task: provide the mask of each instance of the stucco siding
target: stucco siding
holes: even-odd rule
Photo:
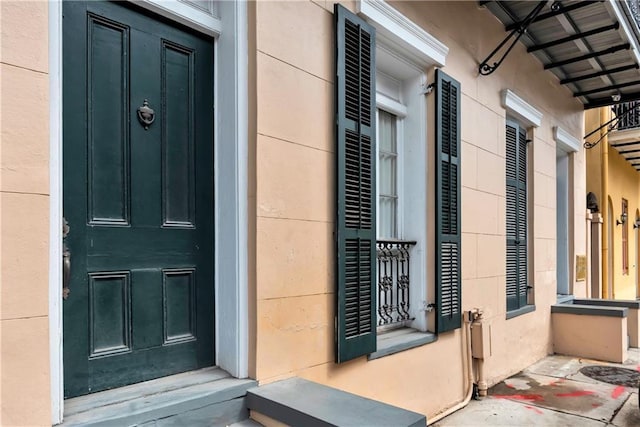
[[[464,398],[462,330],[439,335],[437,342],[371,361],[364,357],[340,365],[333,363],[335,298],[333,236],[335,209],[334,183],[333,28],[332,2],[256,2],[256,45],[255,56],[257,83],[256,100],[257,139],[256,148],[256,285],[257,301],[256,340],[256,375],[261,384],[296,375],[432,416]],[[583,131],[583,107],[519,43],[498,71],[487,77],[478,77],[477,65],[505,36],[503,26],[476,2],[391,2],[394,7],[450,48],[443,71],[462,83],[462,309],[480,308],[491,327],[491,356],[484,364],[490,386],[552,352],[550,306],[556,299],[555,143],[552,128],[558,125],[579,139]],[[505,122],[507,115],[499,95],[503,89],[511,89],[544,114],[541,126],[532,130],[530,187],[531,199],[531,268],[535,290],[535,311],[506,321],[505,260]],[[584,151],[573,154],[571,211],[578,222],[572,243],[575,254],[585,255]],[[433,128],[427,123],[428,147],[434,144]],[[432,121],[433,105],[429,100],[426,121]],[[427,192],[433,192],[433,175],[429,176]],[[578,294],[582,282],[572,283]],[[424,70],[432,80],[433,68]],[[355,11],[353,2],[345,5]],[[427,274],[434,274],[430,265]]]
[[[0,189],[1,293],[0,312],[1,356],[0,395],[1,408],[0,425],[45,425],[50,423],[49,330],[48,310],[49,190],[49,133],[48,30],[48,2],[22,1],[2,1],[0,5],[0,76],[1,81],[0,122],[1,153]]]

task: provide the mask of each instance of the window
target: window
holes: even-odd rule
[[[437,324],[428,328],[443,332],[461,327],[460,258],[460,182],[459,178],[460,120],[460,84],[437,69],[435,87],[436,143],[435,182],[427,187],[426,84],[425,70],[384,42],[375,43],[375,30],[366,22],[336,3],[334,10],[336,37],[336,209],[336,273],[337,289],[336,326],[336,363],[376,352],[378,327],[409,327],[415,329],[410,335],[424,335],[412,342],[411,346],[432,341],[434,335],[417,332],[427,330],[428,289],[434,291]],[[427,237],[427,197],[435,201],[436,236]],[[426,264],[433,256],[437,261],[437,270],[427,275]],[[371,357],[393,352],[387,347]]]
[[[396,239],[399,237],[398,232],[398,209],[400,201],[398,197],[398,126],[397,124],[398,116],[380,109],[378,111],[378,238]]]
[[[506,281],[507,311],[517,310],[528,304],[529,277],[528,272],[528,235],[527,168],[528,161],[527,156],[527,138],[526,131],[522,126],[515,122],[507,120],[506,127]]]
[[[628,209],[628,201],[623,198],[622,201],[622,217],[626,219],[622,224],[622,271],[624,275],[629,275],[629,257],[628,236],[629,232]]]
[[[377,111],[377,192],[378,196],[377,217],[377,319],[378,331],[408,326],[418,317],[414,306],[417,300],[415,288],[412,296],[412,289],[419,283],[416,279],[419,275],[417,269],[411,269],[413,250],[416,242],[403,240],[404,232],[400,223],[403,210],[400,188],[403,187],[403,180],[400,175],[404,154],[402,141],[403,119],[406,115],[406,107],[398,102],[396,110],[402,110],[398,115],[379,107]],[[385,79],[397,83],[391,87],[399,88],[403,85],[380,72],[377,79]],[[377,99],[385,96],[382,94],[377,94]],[[396,94],[398,99],[402,101],[402,97]],[[384,83],[376,86],[384,87]]]
[[[426,84],[426,75],[419,66],[387,44],[379,41],[376,48],[377,158],[377,270],[378,332],[400,327],[409,327],[419,331],[445,332],[460,326],[460,260],[459,199],[460,95],[459,83],[437,70],[436,75],[436,107],[437,135],[436,148],[438,161],[434,161],[436,180],[428,184],[427,167],[426,100],[422,89]],[[436,201],[436,235],[428,236],[427,206],[429,200]],[[425,307],[429,302],[434,303],[437,313],[435,324],[428,325]],[[427,256],[437,259],[436,271],[427,271]]]
[[[427,325],[421,302],[426,300],[425,263],[421,258],[426,242],[426,214],[424,206],[419,206],[419,201],[424,201],[426,195],[425,154],[424,133],[417,117],[425,113],[415,102],[419,92],[418,87],[422,74],[419,68],[392,56],[383,43],[376,45],[377,162],[376,187],[378,200],[377,209],[377,253],[376,266],[377,328],[378,332],[401,327],[411,327],[422,331]],[[408,152],[421,158],[422,162],[408,160]],[[412,210],[411,218],[404,214]]]

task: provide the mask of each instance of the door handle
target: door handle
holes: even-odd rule
[[[70,291],[69,287],[71,275],[71,254],[69,249],[64,241],[64,239],[68,236],[70,229],[67,222],[65,218],[63,218],[63,252],[62,261],[63,283],[62,296],[65,300],[68,298]]]

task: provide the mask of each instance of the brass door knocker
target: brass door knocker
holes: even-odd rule
[[[148,130],[149,126],[154,122],[155,118],[155,111],[150,107],[147,99],[145,99],[142,106],[137,109],[137,113],[140,123],[144,126],[145,130]]]

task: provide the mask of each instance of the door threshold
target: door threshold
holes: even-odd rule
[[[190,419],[196,414],[203,414],[203,408],[209,408],[206,417],[215,418],[217,412],[228,414],[229,410],[217,410],[218,404],[232,402],[234,408],[239,408],[241,412],[235,415],[243,418],[242,409],[237,400],[243,400],[247,389],[257,385],[255,380],[233,378],[225,371],[216,367],[210,367],[109,390],[65,400],[63,426],[72,425],[134,425],[161,419],[177,417],[176,421]]]

